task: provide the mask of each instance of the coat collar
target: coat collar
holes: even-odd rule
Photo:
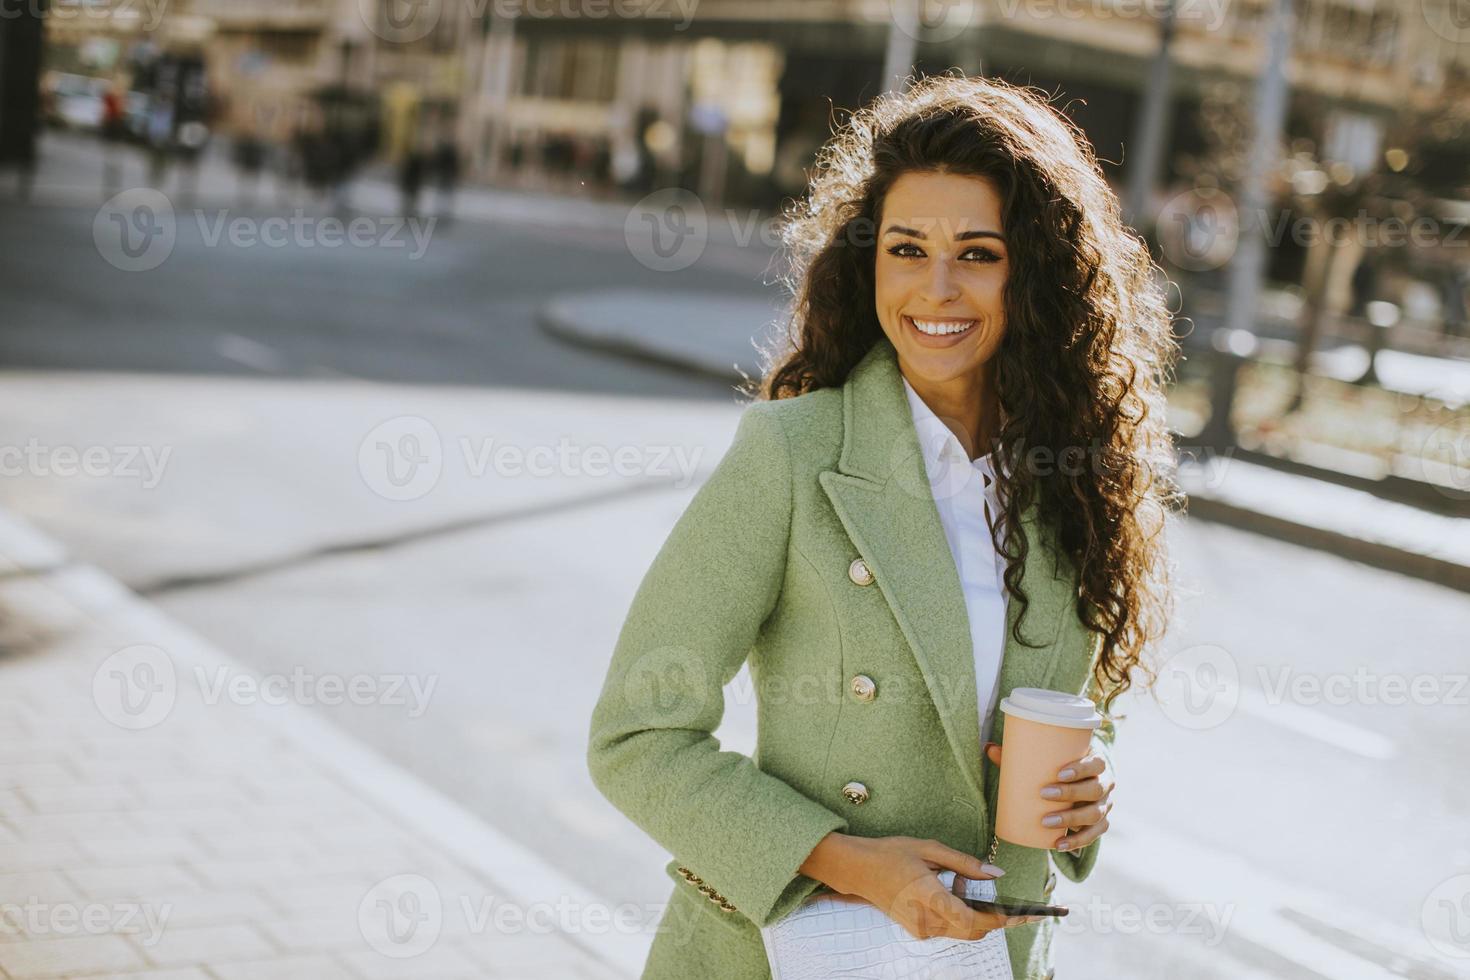
[[[952,749],[976,796],[993,809],[998,780],[982,753],[971,633],[961,584],[933,496],[894,347],[883,335],[852,370],[843,387],[843,444],[836,468],[823,471],[817,476],[853,544],[866,561],[914,654]],[[1031,602],[1022,633],[1031,646],[1021,645],[1011,633],[1021,604],[1009,601],[999,696],[1004,698],[1014,687],[1046,687],[1066,631],[1059,628],[1075,594],[1050,548],[1045,546],[1034,502],[1021,516],[1030,546],[1021,580]],[[992,740],[1002,742],[1004,717],[998,710],[992,725]]]

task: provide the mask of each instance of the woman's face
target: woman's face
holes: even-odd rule
[[[975,377],[976,370],[993,356],[1001,342],[1006,328],[1003,295],[1009,271],[1008,253],[1002,235],[1000,197],[989,178],[911,171],[896,179],[883,204],[879,220],[875,266],[875,304],[882,329],[895,347],[904,374],[939,386],[959,376]]]

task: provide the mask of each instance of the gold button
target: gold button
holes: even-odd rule
[[[864,559],[860,557],[853,560],[850,564],[848,572],[849,577],[856,585],[865,586],[872,584],[874,580],[873,574]]]
[[[1056,875],[1054,871],[1049,871],[1043,890],[1043,896],[1049,896],[1053,893],[1056,883]]]
[[[871,702],[876,696],[877,690],[875,682],[867,675],[858,674],[851,679],[851,690],[855,698],[862,702]]]
[[[868,790],[864,784],[855,781],[851,781],[844,785],[842,792],[845,798],[854,805],[860,805],[864,803],[868,800],[870,795]]]

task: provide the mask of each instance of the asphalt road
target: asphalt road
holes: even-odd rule
[[[386,703],[318,709],[610,901],[660,902],[669,892],[662,852],[599,797],[582,768],[587,719],[626,605],[663,536],[732,435],[738,409],[726,385],[565,346],[536,330],[532,311],[550,295],[622,284],[757,294],[766,254],[721,244],[677,275],[649,269],[617,225],[531,204],[506,221],[461,220],[435,229],[424,248],[241,245],[210,237],[222,206],[254,228],[288,208],[232,206],[213,175],[198,203],[176,200],[172,251],[158,267],[138,272],[96,236],[99,162],[91,146],[54,140],[34,203],[0,202],[0,360],[7,394],[0,406],[0,446],[41,446],[42,454],[0,483],[0,500],[260,671],[410,676],[435,685],[422,713]],[[1463,594],[1227,528],[1186,521],[1174,535],[1185,601],[1163,649],[1161,698],[1130,697],[1119,733],[1117,809],[1098,871],[1081,886],[1063,882],[1056,897],[1075,905],[1059,948],[1059,977],[1449,977],[1470,975],[1470,790],[1463,776],[1470,693],[1463,685],[1470,617]],[[743,676],[734,682],[721,740],[732,749],[753,745],[754,715]],[[119,463],[100,476],[64,474],[54,449],[98,447]],[[587,449],[631,452],[638,463],[629,473],[600,472]],[[546,473],[512,463],[549,446],[572,452]],[[396,468],[407,448],[432,464],[433,481]],[[121,465],[128,451],[162,465]]]

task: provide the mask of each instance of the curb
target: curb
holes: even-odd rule
[[[1333,554],[1347,559],[1448,587],[1463,592],[1470,593],[1470,567],[1430,556],[1266,514],[1203,495],[1188,495],[1187,515]]]
[[[738,296],[669,293],[652,295],[646,290],[607,290],[554,299],[535,310],[536,324],[546,333],[568,343],[733,384],[758,379],[764,370],[754,341],[775,339],[770,331],[781,312],[775,305]],[[689,319],[684,313],[696,309],[700,318],[697,330],[688,329]],[[622,307],[621,315],[608,310]]]

